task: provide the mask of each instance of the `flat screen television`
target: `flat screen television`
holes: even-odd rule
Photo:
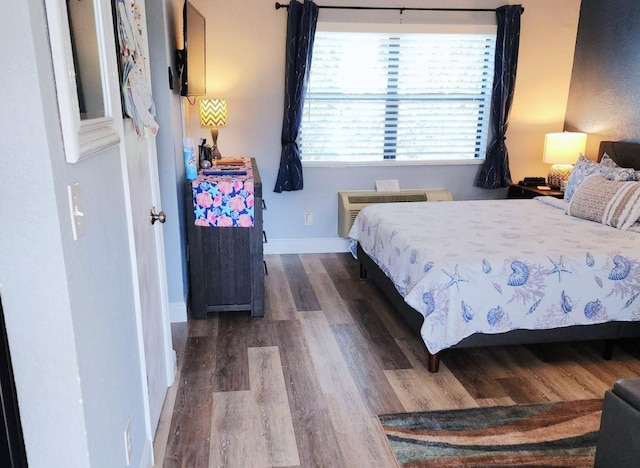
[[[180,81],[180,94],[183,96],[204,96],[206,93],[206,23],[205,18],[189,1],[185,1],[183,12],[183,29],[184,45],[183,49],[177,51],[177,59]]]

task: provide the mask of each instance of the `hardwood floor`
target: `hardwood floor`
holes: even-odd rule
[[[250,318],[248,313],[212,313],[208,319],[174,325],[174,346],[178,356],[179,376],[167,396],[154,444],[156,467],[390,467],[397,466],[376,419],[378,414],[602,397],[618,378],[640,375],[640,348],[632,341],[615,347],[613,361],[602,360],[602,342],[499,347],[444,351],[439,374],[427,373],[425,346],[395,315],[390,305],[373,284],[358,279],[358,263],[347,254],[267,255],[269,276],[265,277],[266,312],[264,318]]]

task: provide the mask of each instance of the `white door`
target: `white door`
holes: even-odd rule
[[[125,144],[136,262],[142,331],[149,400],[149,415],[151,436],[155,433],[167,389],[173,380],[173,360],[168,313],[168,305],[162,231],[163,224],[159,222],[151,223],[151,210],[161,212],[155,138],[141,139],[136,135],[131,119],[124,121]]]
[[[145,136],[138,136],[130,118],[123,121],[123,159],[125,183],[131,220],[130,238],[134,280],[135,296],[139,313],[138,320],[143,386],[147,388],[148,394],[145,403],[148,414],[148,435],[151,440],[156,430],[167,389],[173,382],[175,374],[175,356],[172,349],[168,302],[164,248],[164,241],[161,222],[151,223],[151,211],[161,212],[157,156],[155,138],[149,131],[143,132]],[[144,0],[135,1],[137,12],[142,16],[132,30],[135,34],[140,31],[136,42],[144,51],[147,62],[145,67],[147,86],[151,89],[150,68],[148,64],[148,44]]]

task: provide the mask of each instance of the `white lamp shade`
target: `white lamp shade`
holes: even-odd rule
[[[543,162],[553,164],[574,164],[578,158],[580,154],[584,154],[586,146],[587,134],[578,132],[564,132],[560,133],[550,133],[545,135]]]

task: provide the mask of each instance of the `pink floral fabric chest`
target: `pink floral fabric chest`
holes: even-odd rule
[[[236,158],[233,165],[225,166],[224,161],[208,170],[200,171],[197,178],[192,182],[193,199],[195,219],[194,224],[198,226],[213,227],[254,227],[254,181],[251,162],[251,158],[241,158],[241,165]]]

